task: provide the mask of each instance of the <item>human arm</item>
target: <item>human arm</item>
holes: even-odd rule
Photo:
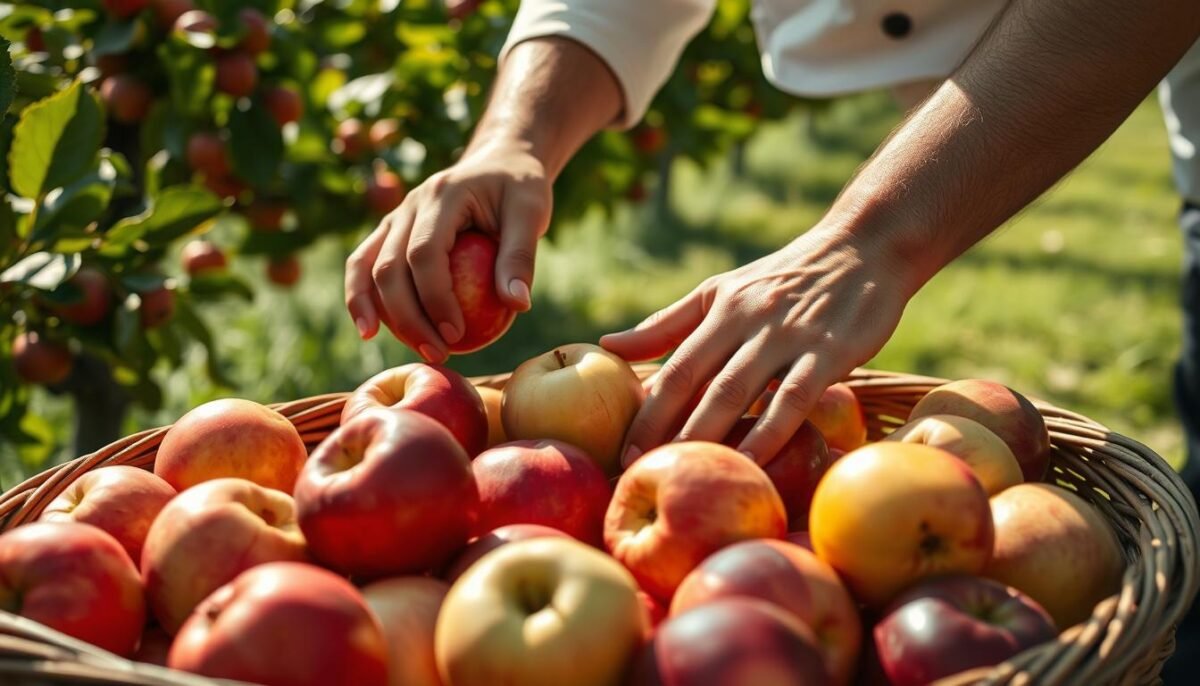
[[[529,309],[537,241],[550,224],[552,183],[568,160],[593,134],[607,126],[626,126],[639,119],[685,45],[711,13],[711,0],[663,0],[651,10],[637,0],[525,0],[503,54],[490,102],[460,161],[415,188],[346,261],[346,305],[362,337],[374,337],[381,322],[428,361],[444,361],[448,346],[463,335],[463,317],[451,288],[448,254],[459,231],[474,226],[499,234],[496,289],[503,303],[515,310]]]
[[[739,269],[706,280],[690,294],[630,330],[603,338],[601,344],[629,359],[653,359],[675,348],[629,432],[627,462],[642,451],[673,438],[720,440],[772,378],[782,378],[779,390],[740,448],[757,459],[774,454],[807,415],[823,388],[874,356],[891,335],[909,298],[936,272],[1035,199],[1103,142],[1138,104],[1200,34],[1200,10],[1186,0],[1136,4],[1115,0],[1013,0],[954,74],[895,130],[852,180],[816,226],[779,251]],[[710,379],[710,385],[677,437],[670,435],[683,409]]]

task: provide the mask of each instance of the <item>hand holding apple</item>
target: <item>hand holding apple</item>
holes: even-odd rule
[[[467,230],[459,233],[449,254],[449,262],[453,291],[463,316],[464,331],[461,337],[453,343],[448,343],[449,353],[456,354],[475,352],[498,339],[510,328],[517,314],[505,305],[496,292],[496,261],[499,250],[498,242],[490,235],[478,230]]]

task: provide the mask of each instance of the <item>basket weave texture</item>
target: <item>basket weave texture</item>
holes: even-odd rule
[[[1175,627],[1200,588],[1197,535],[1200,525],[1195,502],[1176,472],[1159,456],[1141,444],[1080,415],[1035,400],[1049,427],[1052,445],[1052,479],[1095,504],[1117,532],[1124,549],[1126,568],[1120,592],[1097,605],[1090,619],[1063,632],[1057,640],[1037,646],[996,667],[970,671],[945,680],[943,684],[1013,684],[1075,685],[1160,683],[1159,671],[1174,649]],[[10,613],[0,612],[0,684],[52,686],[69,684],[204,685],[231,684],[125,660]],[[93,453],[42,472],[0,496],[0,532],[37,519],[44,507],[82,474],[107,465],[130,465],[150,469],[167,426],[134,434]],[[859,369],[846,379],[864,406],[871,440],[876,440],[904,422],[915,403],[944,379]],[[310,450],[337,428],[346,392],[272,405],[296,426]],[[502,388],[509,374],[472,378],[475,384]],[[635,368],[643,378],[658,368],[652,364]]]

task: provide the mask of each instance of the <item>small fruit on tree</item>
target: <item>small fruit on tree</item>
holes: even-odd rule
[[[263,93],[263,103],[276,121],[281,127],[289,123],[298,121],[303,114],[304,106],[300,95],[294,89],[283,87],[272,87]]]
[[[231,173],[231,169],[225,144],[217,133],[209,131],[200,131],[193,134],[188,140],[186,148],[186,157],[188,165],[194,170],[202,173],[209,177],[226,177]]]
[[[243,212],[253,229],[267,231],[277,231],[281,229],[284,216],[287,210],[287,206],[284,202],[268,199],[256,198],[252,203],[244,208]]]
[[[301,276],[301,267],[298,257],[292,254],[281,257],[274,257],[269,260],[267,267],[267,277],[274,284],[285,287],[294,286],[299,280]]]
[[[401,139],[400,122],[394,118],[379,119],[371,125],[368,135],[371,147],[377,152],[381,152],[398,144]]]
[[[404,183],[400,176],[390,170],[377,171],[368,182],[365,196],[367,205],[373,213],[381,215],[387,214],[400,205],[404,198],[406,191]]]
[[[174,30],[181,33],[196,33],[215,34],[219,26],[217,19],[208,12],[189,8],[176,16],[172,23]]]
[[[368,131],[363,122],[355,118],[349,118],[340,122],[335,131],[335,137],[332,143],[333,151],[347,160],[356,160],[362,157],[369,147],[370,143]]]
[[[24,41],[26,49],[34,53],[46,52],[46,45],[44,39],[44,35],[40,27],[34,26],[28,29],[25,34]]]
[[[222,55],[216,58],[216,88],[220,91],[236,97],[248,97],[254,92],[258,78],[258,71],[253,57],[246,52],[234,51]]]
[[[222,271],[228,267],[228,259],[222,250],[214,244],[205,240],[195,240],[186,245],[181,254],[181,261],[186,272],[193,277],[206,272]]]
[[[140,322],[143,329],[149,329],[157,327],[165,323],[173,317],[175,309],[175,296],[172,290],[163,286],[155,289],[139,293],[140,301],[139,312]]]
[[[165,29],[174,26],[179,17],[188,12],[196,8],[192,0],[152,0],[152,9],[159,26]]]
[[[111,303],[111,291],[107,277],[99,270],[89,267],[84,267],[68,280],[68,284],[80,291],[80,299],[64,304],[55,303],[50,305],[49,309],[66,322],[82,326],[91,326],[103,321],[110,311]]]
[[[12,351],[15,369],[19,377],[28,383],[45,384],[55,384],[64,380],[72,369],[72,357],[68,348],[63,344],[45,339],[41,334],[35,331],[21,333],[13,342]]]
[[[120,123],[131,124],[142,121],[148,113],[153,101],[153,95],[149,87],[138,77],[127,74],[117,74],[103,80],[100,90],[101,96],[111,117]]]
[[[144,9],[148,5],[148,0],[103,0],[103,5],[107,12],[116,17],[121,19],[125,19],[131,17]]]
[[[245,33],[240,46],[243,50],[251,55],[257,55],[266,51],[271,45],[270,21],[256,9],[247,7],[241,10],[238,16]]]

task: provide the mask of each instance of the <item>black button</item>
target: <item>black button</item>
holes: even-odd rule
[[[882,29],[884,33],[893,38],[899,39],[908,35],[912,29],[912,20],[907,14],[896,12],[885,16],[882,21]]]

